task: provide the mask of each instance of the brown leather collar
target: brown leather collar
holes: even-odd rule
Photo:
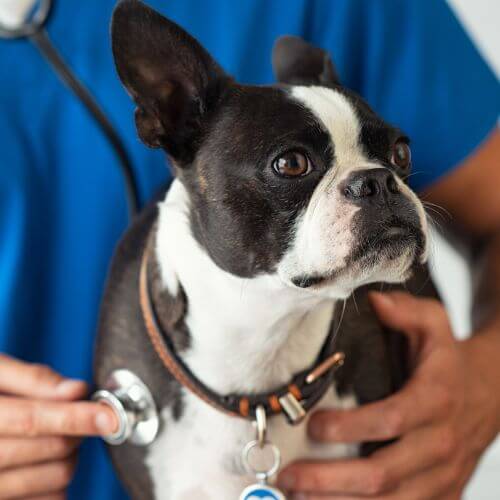
[[[332,383],[335,369],[342,365],[344,360],[344,353],[334,352],[334,336],[332,328],[326,340],[316,361],[310,368],[295,375],[289,383],[269,393],[244,395],[238,394],[220,395],[214,392],[194,375],[175,351],[168,337],[162,331],[155,312],[148,281],[148,258],[150,245],[146,245],[141,262],[139,281],[139,295],[141,309],[148,336],[157,354],[165,367],[179,383],[208,404],[218,410],[229,415],[255,420],[256,410],[259,406],[263,407],[267,415],[285,413],[290,423],[297,423],[301,421],[309,410],[320,400]]]

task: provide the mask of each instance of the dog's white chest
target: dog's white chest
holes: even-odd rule
[[[221,414],[190,394],[185,394],[183,416],[177,422],[173,421],[169,410],[165,409],[162,414],[165,424],[165,430],[151,447],[146,461],[153,481],[156,500],[236,500],[244,489],[255,481],[254,477],[249,476],[244,472],[241,460],[241,452],[246,443],[256,437],[251,423]],[[299,458],[337,458],[357,455],[358,447],[351,445],[319,445],[311,442],[307,437],[306,422],[294,427],[290,426],[281,415],[269,421],[269,435],[273,443],[281,450],[283,466]],[[353,397],[339,399],[333,388],[323,397],[320,407],[354,407],[356,403]]]

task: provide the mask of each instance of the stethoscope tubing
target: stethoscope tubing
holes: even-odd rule
[[[0,23],[0,38],[11,39],[27,38],[34,44],[61,80],[73,93],[86,108],[105,136],[113,149],[118,159],[125,185],[129,216],[130,220],[139,212],[139,199],[138,188],[131,160],[119,135],[97,102],[88,89],[76,76],[63,59],[51,41],[45,28],[52,6],[53,0],[41,0],[37,10],[29,21],[15,28],[7,27]]]

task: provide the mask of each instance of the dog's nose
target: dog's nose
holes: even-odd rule
[[[355,202],[372,203],[385,203],[394,197],[400,194],[399,186],[392,172],[385,168],[377,168],[373,169],[359,170],[352,173],[340,187],[342,194],[347,198]]]

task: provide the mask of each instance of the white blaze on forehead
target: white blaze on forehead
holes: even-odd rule
[[[291,91],[292,95],[312,112],[324,126],[331,136],[334,147],[335,160],[338,166],[349,165],[354,166],[356,162],[366,162],[359,139],[360,137],[361,125],[352,105],[346,97],[339,92],[329,88],[312,86],[308,87],[302,86],[294,86]]]
[[[331,137],[334,150],[334,160],[328,171],[316,188],[306,209],[297,220],[295,236],[292,246],[282,260],[278,271],[286,282],[286,277],[325,275],[334,272],[346,265],[346,260],[353,247],[352,220],[359,207],[347,202],[339,193],[338,184],[354,170],[362,168],[375,168],[366,156],[360,143],[360,135],[361,125],[353,107],[347,98],[339,92],[323,87],[309,87],[297,86],[292,88],[292,96],[311,112]]]

